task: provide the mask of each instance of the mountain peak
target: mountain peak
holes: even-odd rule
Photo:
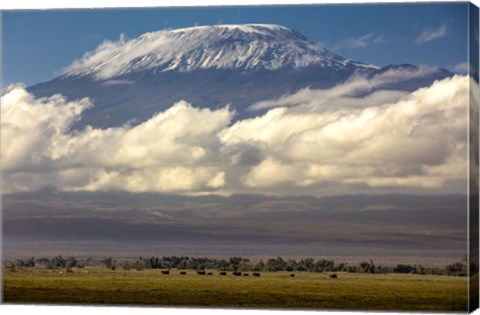
[[[247,33],[254,33],[265,34],[265,31],[293,31],[286,27],[280,25],[270,24],[224,24],[222,25],[210,25],[194,26],[185,28],[173,29],[172,31],[177,33],[182,32],[196,31],[213,30],[236,30],[241,31]]]
[[[335,54],[311,42],[298,32],[283,26],[267,24],[237,24],[231,25],[197,26],[178,29],[169,29],[144,34],[135,39],[127,40],[122,35],[117,42],[104,41],[95,51],[86,53],[82,59],[76,61],[67,68],[66,75],[93,75],[96,79],[105,80],[140,71],[149,70],[156,72],[165,72],[172,71],[187,72],[204,69],[229,69],[239,71],[274,70],[287,67],[294,68],[300,68],[314,65],[327,68],[344,68],[349,66],[360,67],[373,67],[369,65],[351,61]]]

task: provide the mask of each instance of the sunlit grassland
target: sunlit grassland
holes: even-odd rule
[[[361,274],[337,273],[338,279],[330,278],[328,273],[319,273],[297,272],[293,278],[289,272],[263,272],[260,277],[246,276],[235,277],[230,273],[226,276],[220,276],[217,271],[212,271],[214,275],[198,275],[193,271],[187,269],[187,275],[180,275],[178,270],[171,270],[170,275],[164,275],[158,270],[118,270],[114,271],[98,267],[88,267],[80,269],[74,269],[74,273],[66,273],[66,269],[52,270],[37,268],[20,269],[16,271],[4,270],[4,302],[11,303],[111,304],[193,306],[242,307],[269,308],[304,308],[398,310],[426,310],[465,311],[467,306],[467,277],[390,274]]]

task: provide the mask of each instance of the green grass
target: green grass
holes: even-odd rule
[[[422,310],[467,311],[467,277],[407,275],[392,274],[384,275],[354,274],[338,273],[338,279],[330,279],[327,273],[298,273],[292,278],[288,272],[262,273],[261,277],[236,277],[230,274],[221,277],[215,270],[213,276],[200,276],[191,271],[187,271],[188,275],[179,275],[178,271],[172,270],[170,275],[163,275],[159,270],[129,271],[118,270],[113,271],[97,267],[89,267],[81,269],[74,269],[74,274],[38,268],[20,270],[15,272],[4,270],[4,302],[11,303],[119,304],[142,305],[171,305],[272,308],[308,308],[391,310]]]

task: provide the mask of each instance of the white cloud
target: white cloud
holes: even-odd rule
[[[384,90],[378,89],[383,85],[404,80],[420,78],[434,73],[437,69],[424,66],[418,67],[411,67],[391,69],[381,73],[369,79],[361,76],[353,76],[343,84],[324,90],[319,89],[313,90],[309,88],[303,89],[294,94],[284,96],[278,99],[258,102],[250,106],[249,110],[253,111],[267,109],[275,107],[290,107],[308,103],[310,106],[315,105],[316,107],[337,109],[342,108],[349,108],[367,106],[372,107],[394,102],[408,94],[407,92],[394,90]],[[359,98],[358,95],[365,95]]]
[[[374,187],[385,186],[405,186],[425,188],[439,188],[448,181],[463,179],[466,174],[466,147],[468,88],[468,79],[459,76],[434,83],[431,87],[422,89],[388,103],[371,105],[371,98],[363,98],[363,105],[358,98],[354,107],[338,107],[334,110],[320,106],[317,91],[300,91],[298,95],[283,98],[279,101],[286,106],[289,100],[301,99],[300,105],[289,108],[283,107],[272,109],[263,116],[241,121],[221,133],[221,138],[227,144],[254,143],[264,152],[265,160],[251,169],[242,179],[248,187],[276,186],[292,183],[300,187],[328,182],[347,184],[361,184]],[[340,86],[326,92],[331,92],[345,87]]]
[[[9,87],[8,93],[1,98],[1,119],[1,138],[2,148],[1,152],[2,170],[11,171],[43,170],[55,167],[51,159],[57,157],[63,149],[62,144],[68,137],[68,130],[71,125],[80,118],[81,112],[92,106],[87,98],[76,102],[67,102],[61,95],[55,95],[51,97],[37,100],[20,85]]]
[[[382,191],[393,191],[462,192],[464,187],[452,183],[465,182],[467,162],[467,142],[468,78],[457,76],[440,81],[411,93],[381,90],[371,93],[363,93],[396,75],[392,72],[369,80],[356,78],[329,90],[302,90],[295,94],[255,105],[255,109],[269,109],[265,114],[231,123],[234,114],[228,107],[214,110],[196,108],[183,101],[137,125],[105,129],[86,128],[80,131],[69,131],[72,125],[92,104],[86,99],[69,103],[59,95],[46,99],[36,99],[20,86],[13,87],[2,99],[2,141],[1,154],[4,192],[37,190],[46,186],[54,186],[62,190],[125,190],[131,192],[162,192],[187,194],[212,193],[281,193],[318,195],[365,191],[365,187]],[[397,78],[408,74],[399,71]]]
[[[101,83],[104,85],[108,85],[112,86],[117,85],[130,85],[134,84],[134,81],[126,80],[108,80]]]
[[[356,37],[354,37],[342,40],[336,44],[333,48],[334,51],[345,49],[350,49],[361,48],[369,46],[375,44],[384,43],[386,42],[384,38],[383,34],[376,34],[372,32]]]
[[[437,39],[441,38],[447,35],[448,28],[446,24],[442,24],[437,28],[435,29],[425,30],[417,37],[416,42],[419,43],[423,43],[430,42]]]
[[[215,133],[227,126],[233,114],[226,108],[213,111],[195,108],[184,102],[179,102],[167,110],[134,127],[126,126],[101,130],[89,127],[79,132],[69,132],[69,128],[91,104],[87,99],[68,103],[60,96],[36,100],[21,87],[16,85],[2,99],[2,146],[1,150],[2,170],[4,174],[4,191],[35,190],[47,185],[56,186],[64,190],[88,190],[121,189],[134,192],[147,191],[169,192],[174,191],[191,191],[222,187],[224,174],[215,151],[221,145]]]
[[[463,75],[467,75],[469,71],[469,66],[468,62],[463,62],[461,63],[447,67],[448,69],[449,70],[455,73]]]

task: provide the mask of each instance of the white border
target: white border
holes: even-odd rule
[[[330,4],[373,3],[397,3],[440,2],[465,2],[467,1],[455,0],[416,1],[414,0],[392,0],[388,1],[382,0],[325,0],[320,1],[316,0],[223,0],[177,0],[173,1],[159,0],[125,0],[121,1],[105,0],[72,0],[68,1],[44,0],[40,1],[28,0],[4,0],[0,2],[0,10],[25,9],[51,9],[84,8],[127,8],[150,7],[167,7],[198,6],[227,6],[250,5],[273,5],[318,4]],[[478,4],[480,0],[473,0],[472,3]]]
[[[378,0],[324,0],[320,1],[310,0],[225,0],[177,0],[173,1],[157,0],[125,0],[121,1],[107,0],[72,0],[66,1],[44,0],[40,1],[30,0],[1,0],[0,5],[0,10],[51,9],[96,8],[124,8],[157,7],[208,6],[271,5],[317,4],[386,3],[407,3],[432,2],[409,0],[405,1],[397,0],[386,1]],[[87,312],[92,315],[101,314],[128,315],[132,314],[149,315],[157,314],[168,315],[218,315],[222,314],[233,315],[279,315],[324,314],[350,315],[357,314],[410,314],[405,312],[401,313],[385,312],[333,311],[295,311],[267,310],[211,309],[143,307],[103,307],[81,306],[53,306],[9,305],[1,304],[0,313],[5,314],[32,314],[39,315],[43,314],[56,315],[83,315]],[[437,0],[434,2],[464,2],[466,1]],[[479,7],[480,0],[471,1]],[[480,310],[474,313],[479,314]]]

